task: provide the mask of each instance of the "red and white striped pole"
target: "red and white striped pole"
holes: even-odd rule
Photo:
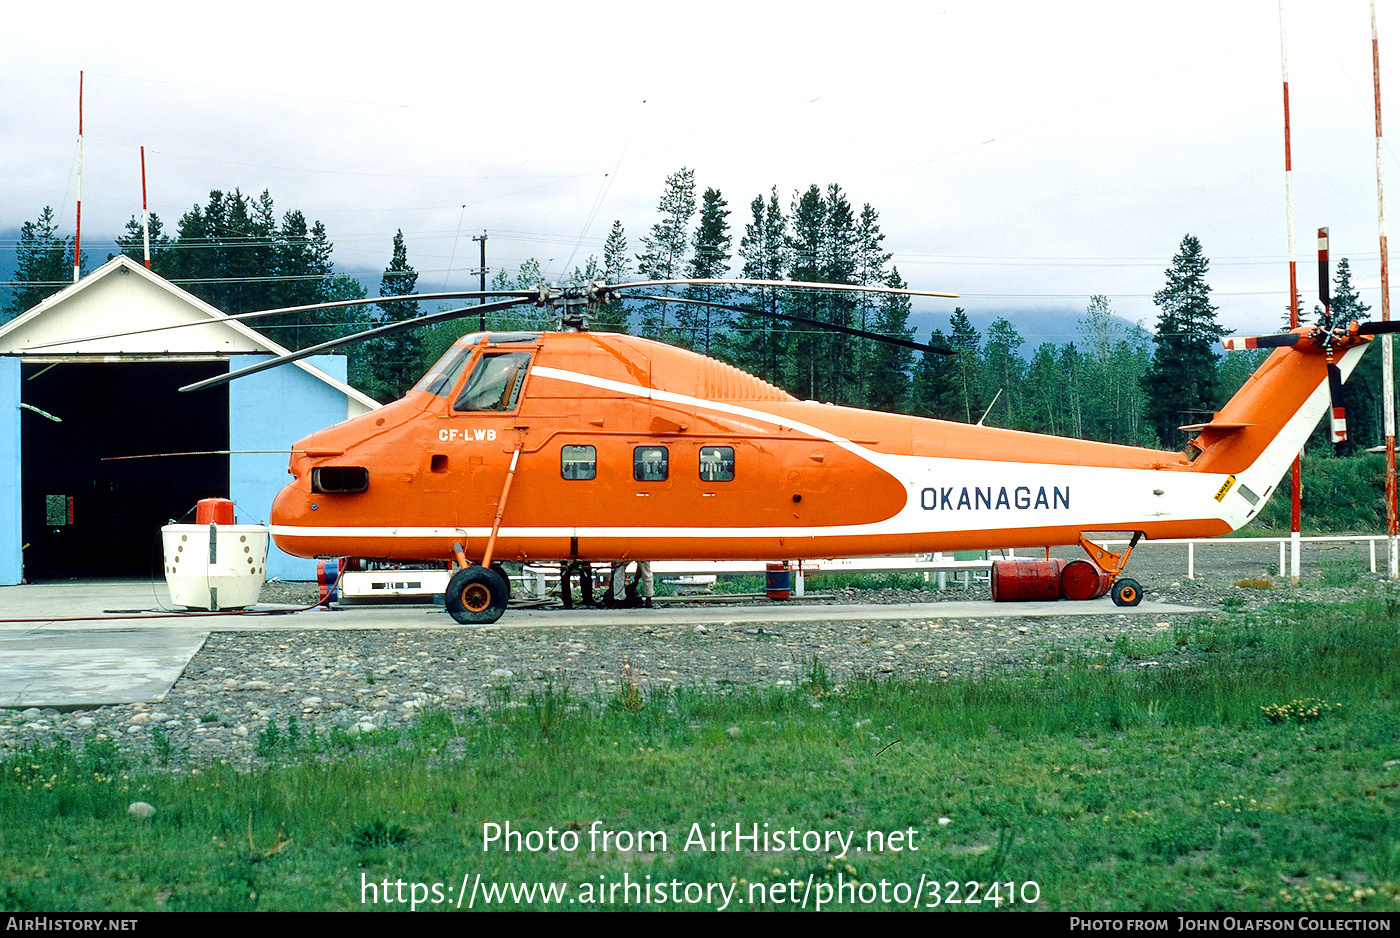
[[[1292,186],[1290,110],[1283,0],[1279,0],[1279,12],[1283,92],[1285,175],[1287,230],[1289,261],[1289,293],[1290,329],[1296,329],[1299,325],[1296,249]],[[1291,497],[1290,578],[1295,585],[1300,579],[1301,542],[1300,537],[1301,505],[1301,451],[1293,460],[1291,476],[1292,484]]]
[[[1388,548],[1388,573],[1391,580],[1400,577],[1400,543],[1397,539],[1397,507],[1395,401],[1393,350],[1391,336],[1387,334],[1382,337],[1383,362],[1384,429],[1386,453],[1386,493]],[[1388,251],[1384,212],[1383,157],[1378,41],[1375,4],[1373,0],[1370,5],[1374,95],[1377,185],[1381,286],[1381,312],[1383,321],[1390,321],[1388,269]]]
[[[140,146],[140,153],[143,209],[142,220],[144,260],[146,269],[151,270],[151,265],[147,195],[146,172],[144,153],[144,146]]]
[[[83,129],[83,73],[80,69],[79,108],[78,123],[77,181],[76,214],[73,268],[73,281],[78,282],[80,275],[81,211],[82,191]]]

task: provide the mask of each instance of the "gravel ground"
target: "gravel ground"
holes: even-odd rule
[[[446,626],[442,630],[213,633],[162,702],[69,711],[0,711],[0,751],[62,736],[71,740],[110,739],[135,756],[159,756],[167,743],[173,772],[213,760],[253,766],[259,734],[274,720],[284,730],[289,716],[323,734],[338,729],[352,734],[407,725],[424,708],[462,709],[484,705],[499,686],[511,685],[516,699],[551,682],[582,694],[615,691],[622,682],[641,686],[767,687],[799,684],[817,660],[838,683],[856,674],[895,675],[941,680],[1043,664],[1053,649],[1104,650],[1119,636],[1142,638],[1162,633],[1183,616],[1122,615],[929,620],[930,602],[990,598],[986,585],[942,591],[840,591],[822,601],[918,604],[919,619],[885,622],[832,620],[813,623],[756,626],[726,622],[724,606],[713,607],[710,625],[478,630]],[[1377,589],[1365,548],[1305,554],[1305,585],[1267,590],[1235,587],[1237,580],[1278,574],[1277,546],[1232,543],[1197,549],[1195,580],[1186,579],[1185,547],[1158,545],[1139,550],[1128,567],[1151,599],[1219,610],[1222,602],[1245,609],[1288,598],[1333,601]],[[314,602],[314,584],[270,584],[264,602]],[[1157,668],[1188,661],[1175,651],[1155,659],[1125,662],[1128,667]]]

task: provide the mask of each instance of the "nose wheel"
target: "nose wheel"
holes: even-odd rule
[[[449,614],[460,624],[490,624],[498,621],[506,608],[509,597],[508,581],[495,569],[478,566],[472,566],[458,570],[449,581],[445,594],[445,605]]]

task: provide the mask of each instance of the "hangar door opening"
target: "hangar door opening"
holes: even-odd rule
[[[183,516],[202,498],[229,495],[229,460],[227,455],[167,457],[109,461],[107,457],[229,449],[229,396],[227,386],[194,393],[179,394],[180,386],[228,371],[226,361],[192,363],[146,362],[26,364],[21,368],[21,418],[24,569],[27,581],[73,577],[162,576],[159,527]]]

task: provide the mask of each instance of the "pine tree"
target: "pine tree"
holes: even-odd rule
[[[1167,285],[1153,297],[1160,310],[1155,337],[1156,346],[1151,365],[1140,383],[1147,396],[1144,415],[1164,445],[1174,445],[1181,439],[1176,426],[1208,420],[1220,401],[1214,344],[1229,331],[1216,322],[1216,307],[1210,303],[1210,288],[1204,279],[1210,262],[1203,254],[1198,239],[1188,234],[1183,239],[1179,252],[1166,272]]]
[[[603,260],[604,278],[611,284],[626,283],[630,276],[630,270],[627,257],[628,245],[623,226],[620,220],[614,220],[613,224],[604,246]]]
[[[989,402],[996,401],[995,407],[987,416],[996,426],[1019,427],[1022,419],[1021,406],[1022,385],[1026,367],[1018,352],[1024,341],[1010,321],[1000,316],[989,328],[983,349],[982,376],[983,399]]]
[[[284,216],[273,243],[272,266],[268,272],[277,276],[269,303],[275,307],[312,304],[322,301],[324,294],[323,281],[327,275],[315,254],[303,214],[299,211],[289,211]],[[303,328],[304,324],[323,322],[325,318],[313,313],[299,313],[280,316],[264,322],[263,328],[280,327],[279,340],[297,349],[330,337],[316,328]]]
[[[207,302],[211,298],[206,288],[195,282],[204,278],[206,272],[214,270],[216,266],[208,249],[208,222],[201,207],[197,204],[181,216],[176,227],[176,235],[172,241],[166,272],[161,274]]]
[[[961,419],[962,412],[958,368],[956,357],[926,351],[921,353],[919,362],[915,369],[913,381],[913,412],[922,416],[951,420]],[[941,329],[933,329],[927,344],[936,347],[950,347],[950,342]]]
[[[615,220],[604,246],[602,278],[612,285],[626,283],[630,275],[627,256],[628,246],[621,220]],[[629,314],[625,301],[619,300],[600,306],[591,326],[595,331],[627,333]]]
[[[61,290],[72,282],[73,243],[71,239],[57,236],[57,226],[52,208],[46,206],[36,221],[23,223],[16,249],[15,289],[3,312],[15,315],[26,311]],[[86,255],[82,256],[80,269],[86,268]]]
[[[888,280],[887,267],[892,255],[883,249],[884,236],[879,226],[877,213],[867,202],[863,207],[856,231],[855,259],[856,263],[855,282],[867,286],[883,284]],[[857,392],[858,400],[868,400],[868,391],[882,360],[877,352],[878,344],[864,339],[857,339],[849,343],[854,349]],[[856,296],[860,329],[869,331],[882,304],[878,294],[863,293]]]
[[[229,193],[212,189],[206,206],[195,205],[180,218],[175,237],[162,247],[162,274],[221,310],[231,313],[318,302],[325,298],[328,280],[333,274],[332,247],[323,224],[318,221],[308,227],[304,214],[296,210],[286,212],[278,224],[273,200],[267,189],[252,200],[236,189]],[[297,345],[299,340],[310,342],[329,335],[324,328],[317,328],[326,317],[292,315],[257,324],[260,329],[278,330],[273,336],[288,344]],[[140,224],[128,223],[128,238],[117,240],[125,252],[139,258]]]
[[[707,188],[703,194],[699,221],[693,240],[693,255],[685,276],[700,279],[721,279],[728,274],[732,239],[729,230],[727,203],[717,189]],[[709,355],[718,334],[728,329],[731,317],[727,312],[709,307],[683,306],[690,333],[689,347]],[[697,285],[686,288],[687,297],[712,302],[723,302],[729,291],[716,286]]]
[[[1065,413],[1066,377],[1060,366],[1057,347],[1052,343],[1045,342],[1037,347],[1026,370],[1025,379],[1025,405],[1022,417],[1022,428],[1054,435],[1064,435],[1068,425]]]
[[[1082,357],[1078,352],[1074,343],[1070,341],[1060,349],[1060,369],[1065,378],[1066,397],[1064,409],[1066,428],[1064,435],[1079,439],[1086,438],[1083,414],[1084,386]]]
[[[854,212],[845,194],[837,184],[829,184],[826,194],[826,220],[821,281],[848,285],[856,283],[857,267],[857,227]],[[849,339],[834,333],[829,333],[820,337],[820,360],[822,367],[818,382],[824,389],[820,399],[849,405],[860,404],[858,375]],[[859,294],[843,291],[829,293],[824,304],[824,322],[849,328],[857,326]]]
[[[899,412],[907,410],[910,404],[910,372],[913,365],[913,350],[886,343],[870,342],[869,362],[870,372],[863,405],[877,410]],[[883,294],[880,298],[873,331],[895,338],[912,340],[915,331],[908,327],[908,318],[911,308],[910,296],[898,294]],[[894,288],[907,288],[895,267],[884,285]]]
[[[795,199],[791,207],[791,229],[789,244],[790,280],[814,283],[823,280],[827,206],[819,187],[813,184]],[[810,327],[798,325],[789,330],[795,340],[788,345],[788,355],[794,384],[800,397],[811,400],[819,399],[819,370],[823,362],[819,361],[825,338]],[[823,321],[826,303],[812,290],[796,290],[785,302],[785,310],[804,318]]]
[[[981,335],[961,307],[956,307],[950,319],[949,347],[956,351],[955,363],[960,405],[955,419],[960,419],[972,424],[981,414],[981,402],[980,383],[981,361],[980,355]]]
[[[1102,389],[1085,402],[1087,436],[1092,439],[1125,444],[1151,443],[1150,434],[1144,439],[1142,416],[1146,402],[1141,381],[1149,362],[1147,334],[1140,327],[1129,327],[1116,318],[1106,296],[1096,295],[1091,297],[1085,316],[1079,323],[1082,348],[1081,369],[1087,386]]]
[[[229,313],[238,313],[271,307],[270,282],[266,280],[270,272],[271,244],[272,234],[270,225],[256,224],[250,200],[237,188],[224,197],[223,228],[217,232],[223,280],[218,286],[223,299],[219,307]],[[260,240],[266,244],[266,250],[261,250]],[[271,222],[260,217],[259,222]]]
[[[639,272],[648,279],[657,280],[678,279],[682,276],[689,242],[689,222],[695,211],[694,171],[683,167],[666,179],[662,196],[657,206],[663,218],[652,227],[650,236],[641,239],[646,252],[638,256]],[[642,329],[644,334],[665,339],[667,306],[664,302],[652,302],[645,305],[642,312]],[[671,295],[677,291],[668,286],[660,291],[665,295]]]
[[[746,226],[740,243],[739,254],[743,259],[742,278],[781,281],[789,266],[787,220],[782,210],[775,185],[766,204],[762,195],[756,196],[750,204],[752,219]],[[789,327],[780,320],[755,313],[741,315],[732,331],[726,358],[737,366],[775,384],[782,383],[782,353]],[[780,311],[782,301],[780,288],[758,287],[749,289],[750,304],[758,310],[771,313]]]
[[[366,341],[362,346],[361,361],[367,372],[365,391],[383,402],[395,400],[406,394],[426,367],[422,336],[416,329]],[[392,257],[382,276],[379,292],[380,297],[411,295],[416,289],[417,272],[408,262],[404,236],[400,229],[393,238]],[[418,316],[418,302],[377,303],[371,320],[376,326],[405,321]]]

